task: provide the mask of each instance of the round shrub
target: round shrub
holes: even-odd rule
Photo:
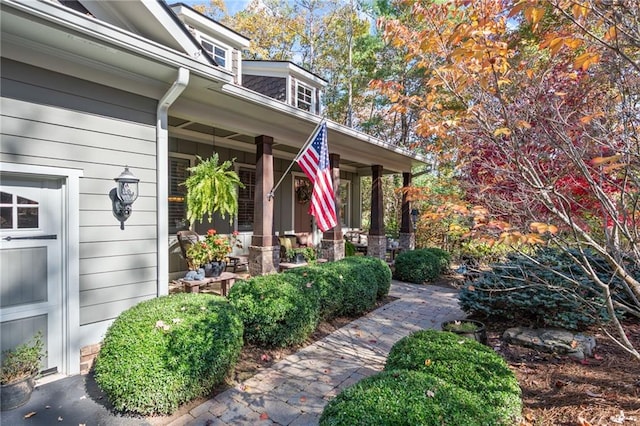
[[[144,415],[173,413],[181,404],[198,397],[207,395],[213,387],[221,383],[235,364],[243,345],[243,326],[237,313],[225,298],[204,294],[178,294],[145,301],[123,312],[108,329],[95,364],[95,375],[96,381],[116,410]]]
[[[420,284],[437,279],[440,275],[442,267],[442,260],[434,253],[427,249],[420,249],[401,252],[396,256],[394,264],[395,266],[394,277],[398,280],[411,283]]]
[[[330,319],[335,317],[342,309],[344,297],[344,290],[343,279],[340,278],[339,274],[330,268],[325,267],[325,264],[317,264],[290,269],[284,272],[285,276],[289,275],[294,276],[312,290],[316,290],[319,300],[319,315],[321,319]]]
[[[521,413],[521,391],[516,378],[502,357],[486,346],[475,341],[451,333],[432,330],[422,330],[406,337],[397,342],[392,348],[387,359],[385,370],[400,370],[405,369],[424,372],[442,379],[451,384],[484,396],[487,400],[498,412],[502,418],[514,418]]]
[[[231,303],[237,310],[244,325],[244,336],[246,341],[262,346],[283,347],[295,345],[304,342],[315,329],[319,319],[319,300],[317,291],[301,277],[290,274],[273,274],[255,277],[237,283],[233,286],[228,296]]]
[[[385,261],[379,258],[364,256],[345,257],[342,261],[354,268],[358,269],[361,275],[364,275],[365,279],[376,282],[377,287],[376,298],[380,299],[388,295],[390,288],[392,275],[389,267]]]
[[[376,281],[367,276],[365,271],[360,268],[355,267],[350,262],[351,258],[344,258],[339,261],[326,263],[322,267],[327,269],[331,273],[338,277],[339,283],[343,297],[342,305],[336,313],[338,315],[352,316],[361,314],[369,310],[375,305],[378,289],[378,285]]]
[[[496,411],[484,398],[482,394],[476,394],[448,383],[434,376],[418,371],[397,370],[383,372],[367,378],[344,390],[326,406],[320,420],[320,426],[384,425],[423,425],[427,426],[456,425],[472,426],[477,425],[509,425],[514,424],[501,417]]]
[[[444,273],[448,271],[450,266],[451,258],[450,253],[442,249],[434,247],[424,249],[435,255],[438,260],[440,267],[440,273]]]

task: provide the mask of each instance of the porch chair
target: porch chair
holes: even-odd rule
[[[182,230],[177,232],[177,238],[181,251],[183,257],[187,263],[189,268],[195,270],[200,265],[194,265],[191,259],[187,255],[187,251],[190,246],[196,243],[200,240],[200,236],[195,231],[187,230]]]

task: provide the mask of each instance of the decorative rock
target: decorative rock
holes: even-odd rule
[[[574,334],[566,330],[552,329],[536,329],[521,327],[516,327],[505,330],[503,338],[506,342],[521,346],[533,348],[544,352],[564,354],[578,360],[582,360],[587,356],[592,356],[597,342],[593,336],[581,334]]]

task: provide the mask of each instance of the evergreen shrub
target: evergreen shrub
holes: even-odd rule
[[[315,264],[286,270],[282,275],[288,279],[289,276],[294,277],[302,282],[305,286],[309,286],[311,290],[316,292],[319,299],[319,315],[321,319],[330,319],[336,316],[342,308],[344,297],[344,279],[340,278],[339,274],[330,269],[325,267],[325,264]]]
[[[319,295],[313,285],[308,285],[308,281],[291,274],[273,274],[254,277],[244,281],[237,282],[231,289],[228,297],[230,302],[237,310],[244,325],[244,338],[248,342],[267,347],[285,347],[299,344],[305,341],[315,329],[319,320]]]
[[[543,248],[533,255],[533,260],[521,254],[516,253],[508,255],[506,261],[492,265],[491,270],[481,273],[477,279],[467,283],[459,293],[460,305],[465,312],[483,315],[489,318],[500,318],[528,324],[535,327],[554,326],[568,329],[579,330],[600,322],[607,322],[609,318],[600,291],[579,266],[562,250],[550,248]],[[624,300],[625,294],[620,289],[619,281],[612,279],[613,273],[606,263],[595,255],[589,254],[589,259],[598,275],[606,282],[610,282],[614,299]]]
[[[396,256],[394,264],[395,268],[394,273],[394,278],[406,282],[418,284],[436,280],[440,275],[443,270],[445,260],[439,253],[435,253],[430,249],[419,249],[415,250],[403,251]],[[448,258],[446,261],[448,266]]]
[[[358,269],[361,276],[364,276],[366,281],[374,281],[377,285],[377,290],[376,295],[377,299],[381,299],[387,296],[390,290],[392,275],[391,270],[385,261],[379,258],[364,256],[356,256],[343,259],[342,261],[354,268]]]
[[[373,279],[367,275],[367,271],[363,268],[351,262],[354,257],[350,257],[334,262],[327,262],[321,266],[338,277],[342,290],[341,292],[343,296],[342,305],[336,313],[337,315],[352,316],[359,315],[369,310],[374,307],[376,302],[378,289],[378,283]]]
[[[222,297],[204,294],[179,294],[152,299],[141,303],[120,314],[107,331],[95,365],[95,380],[117,411],[144,415],[172,413],[182,404],[195,398],[209,394],[213,387],[221,383],[235,365],[243,344],[243,328],[241,320],[234,308]]]

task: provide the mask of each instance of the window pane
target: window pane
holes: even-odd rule
[[[17,196],[17,204],[23,205],[27,204],[28,205],[35,205],[39,204],[37,202],[23,197]]]
[[[245,188],[239,188],[239,193],[238,202],[239,206],[238,213],[238,231],[248,231],[253,229],[253,217],[255,202],[255,169],[244,168],[240,168],[238,173],[240,180],[244,184]]]
[[[308,111],[311,111],[312,103],[312,89],[308,87],[301,85],[297,85],[297,104],[298,108]]]
[[[5,192],[0,192],[0,203],[5,204],[11,204],[12,202],[12,194]]]
[[[19,229],[34,228],[39,228],[38,221],[39,213],[38,208],[24,207],[17,207],[17,224]]]
[[[186,179],[188,175],[188,169],[190,166],[190,160],[181,158],[169,157],[169,195],[168,202],[169,224],[169,232],[174,233],[179,230],[188,229],[189,224],[186,220],[186,187],[182,184]]]
[[[0,229],[13,229],[13,222],[12,207],[0,207]]]

